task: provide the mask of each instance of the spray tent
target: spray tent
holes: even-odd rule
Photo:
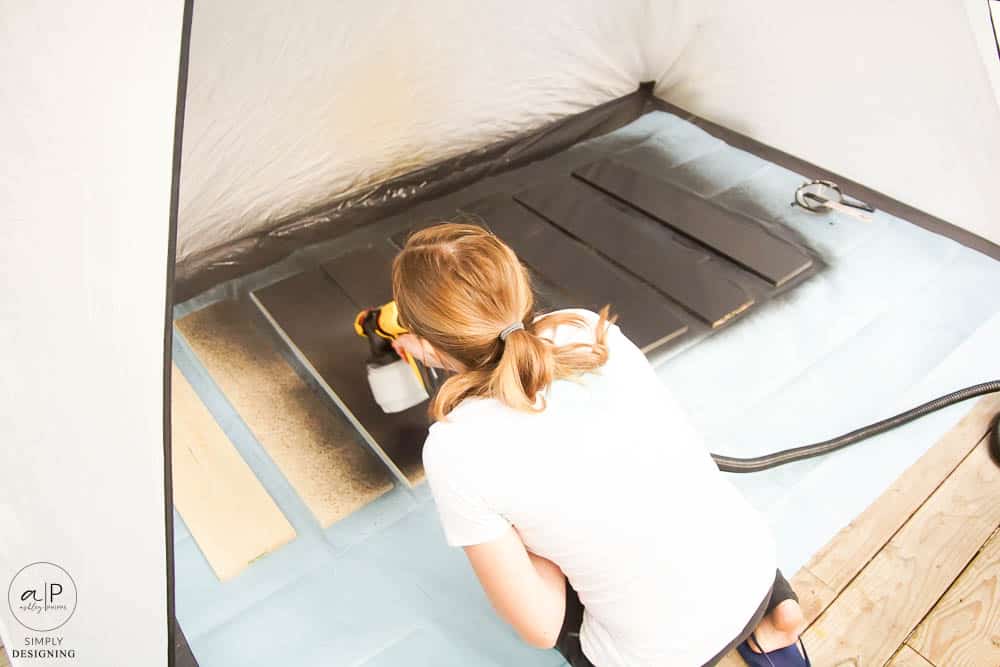
[[[391,299],[388,266],[408,232],[434,221],[467,217],[487,226],[514,248],[532,273],[541,307],[615,305],[623,330],[642,348],[714,453],[743,458],[832,437],[957,388],[1000,377],[1000,231],[996,202],[1000,172],[1000,65],[996,1],[840,2],[835,8],[785,0],[763,3],[709,1],[337,3],[129,2],[4,4],[3,56],[2,339],[0,494],[1,664],[24,665],[552,666],[566,664],[557,652],[528,648],[494,613],[460,550],[446,547],[419,456],[427,426],[425,404],[389,416],[375,406],[364,378],[367,347],[351,328],[357,310]],[[783,571],[796,573],[948,433],[976,416],[965,402],[832,454],[732,479],[772,525]],[[986,501],[974,514],[992,531],[1000,521]],[[636,484],[657,483],[661,471],[635,470]]]

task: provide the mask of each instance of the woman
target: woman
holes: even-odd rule
[[[639,349],[624,336],[607,311],[566,310],[535,317],[529,276],[511,249],[490,233],[474,225],[443,223],[413,234],[393,264],[393,289],[402,324],[413,332],[397,340],[397,349],[453,373],[431,402],[432,425],[423,452],[425,470],[448,544],[462,547],[496,611],[533,647],[558,648],[573,666],[696,666],[713,664],[736,645],[750,665],[808,665],[796,642],[803,617],[794,594],[775,566],[775,548],[768,526],[715,466],[697,434]]]

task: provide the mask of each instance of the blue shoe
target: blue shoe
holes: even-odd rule
[[[755,652],[751,647],[751,640],[758,650],[761,650],[755,634],[751,633],[750,638],[737,646],[737,651],[749,667],[811,667],[811,663],[805,648],[800,637],[796,644],[769,652]]]

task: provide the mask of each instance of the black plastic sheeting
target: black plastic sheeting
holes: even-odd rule
[[[685,111],[653,95],[653,82],[645,82],[633,93],[519,136],[445,160],[300,213],[280,223],[271,230],[234,240],[225,246],[194,255],[177,264],[175,272],[174,303],[180,303],[214,286],[273,264],[300,248],[336,237],[429,200],[449,194],[482,179],[553,155],[578,142],[614,131],[652,110],[665,110],[695,124],[729,144],[801,174],[835,181],[854,196],[896,216],[1000,260],[1000,246],[944,221],[848,179]]]

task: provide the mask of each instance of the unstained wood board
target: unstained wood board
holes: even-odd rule
[[[267,325],[250,304],[237,301],[222,301],[195,312],[175,323],[213,380],[288,481],[322,526],[327,527],[374,500],[393,487],[390,473],[362,442],[351,425],[331,402],[326,400],[299,376],[278,350],[279,340],[268,331]]]
[[[173,502],[198,546],[220,580],[226,581],[236,576],[256,559],[293,540],[296,532],[209,412],[181,372],[173,365],[171,404]]]
[[[367,379],[368,342],[354,332],[354,320],[360,308],[377,304],[366,301],[360,304],[352,300],[323,268],[316,268],[290,277],[254,292],[254,299],[268,318],[354,424],[368,443],[402,480],[414,485],[423,479],[422,448],[429,424],[426,401],[399,413],[385,414],[373,398]]]

